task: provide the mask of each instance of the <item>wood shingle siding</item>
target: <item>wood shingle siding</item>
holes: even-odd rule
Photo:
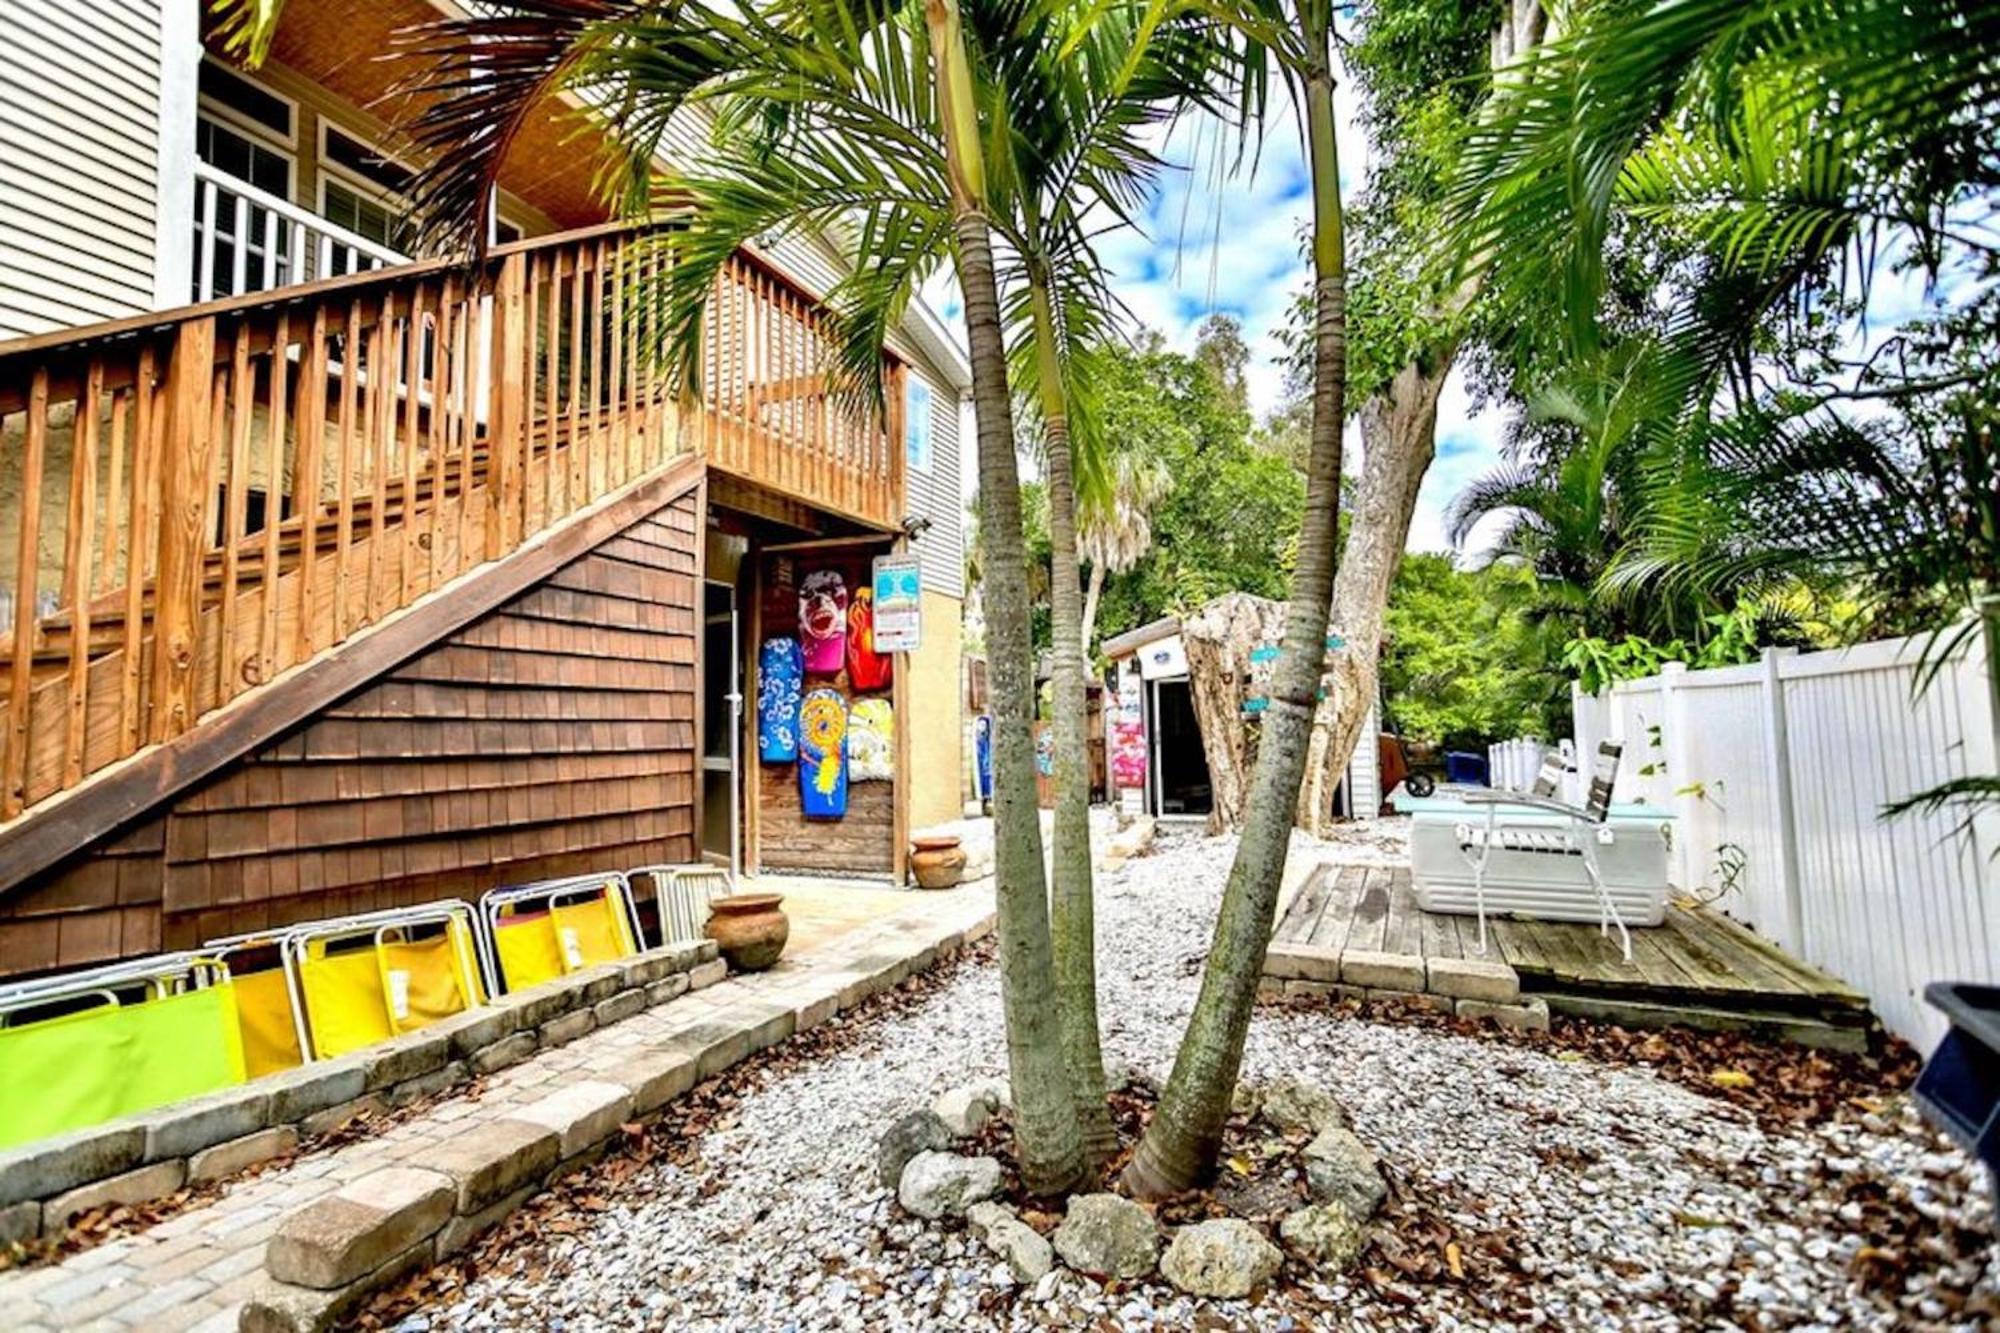
[[[559,875],[694,858],[694,752],[700,492],[692,490],[351,695],[52,874],[0,900],[0,974],[102,960],[300,920],[455,896],[473,898],[490,887]]]
[[[164,14],[160,0],[9,0],[0,7],[0,340],[126,315],[153,306],[158,263],[159,147]]]

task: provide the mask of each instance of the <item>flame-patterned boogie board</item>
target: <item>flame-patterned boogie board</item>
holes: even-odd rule
[[[847,616],[847,661],[850,685],[856,691],[876,691],[888,688],[893,677],[893,657],[875,651],[873,589],[862,586],[852,593]]]
[[[803,678],[803,660],[798,640],[787,636],[776,636],[765,640],[759,652],[757,709],[759,756],[766,763],[790,763],[798,758],[798,726]]]
[[[807,818],[840,819],[846,814],[848,790],[847,743],[848,720],[846,702],[838,691],[822,688],[806,693],[800,712],[799,769],[802,811]]]
[[[833,675],[841,671],[845,662],[848,595],[843,576],[838,570],[819,570],[807,575],[800,588],[799,603],[800,636],[806,673]]]

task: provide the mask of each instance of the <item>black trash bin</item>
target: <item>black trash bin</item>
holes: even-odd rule
[[[1915,1094],[1926,1115],[1984,1163],[2000,1204],[2000,987],[1968,983],[1936,982],[1925,987],[1925,1000],[1946,1015],[1952,1026],[1926,1062],[1916,1085]]]

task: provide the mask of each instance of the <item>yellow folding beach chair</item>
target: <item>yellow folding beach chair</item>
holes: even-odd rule
[[[489,951],[489,976],[508,991],[515,991],[601,963],[635,956],[644,946],[629,885],[623,875],[615,872],[547,881],[492,890],[479,900]]]
[[[486,993],[479,970],[479,942],[472,912],[464,902],[449,901],[300,925],[286,933],[285,947],[303,1018],[302,1040],[310,1058],[326,1059],[411,1031],[485,1003]]]
[[[226,964],[211,956],[183,952],[0,988],[0,1149],[238,1084],[247,1076],[237,1013],[237,995]]]
[[[220,938],[203,944],[203,952],[227,962],[236,994],[236,1009],[247,1075],[251,1079],[304,1064],[307,1047],[297,982],[285,946],[286,930],[277,930]]]

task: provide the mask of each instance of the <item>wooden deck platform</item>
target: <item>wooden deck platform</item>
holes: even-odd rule
[[[1710,908],[1672,904],[1659,927],[1632,930],[1633,960],[1624,962],[1615,931],[1605,938],[1594,924],[1538,922],[1488,916],[1488,952],[1479,954],[1476,918],[1424,912],[1417,905],[1407,868],[1320,865],[1307,872],[1280,916],[1273,943],[1424,959],[1481,959],[1513,967],[1524,997],[1543,997],[1554,1011],[1639,1025],[1757,1028],[1820,1044],[1854,1046],[1872,1022],[1865,996],[1837,978],[1791,957],[1753,930]]]

